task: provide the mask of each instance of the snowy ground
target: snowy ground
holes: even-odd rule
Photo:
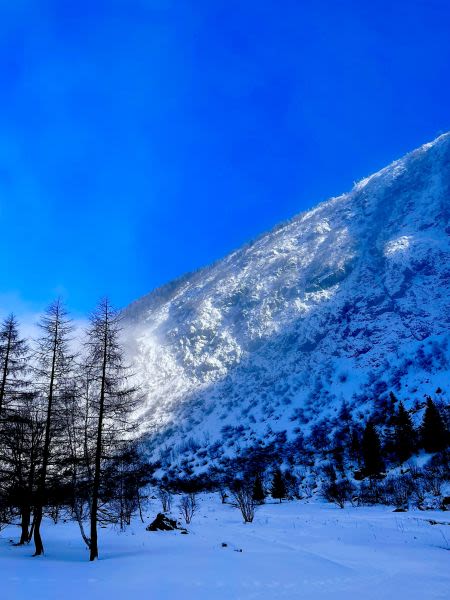
[[[100,533],[101,560],[90,564],[76,525],[45,523],[46,556],[31,559],[32,547],[13,547],[10,540],[17,540],[18,528],[9,527],[0,534],[0,575],[2,599],[65,600],[113,600],[117,598],[164,600],[193,599],[200,600],[279,599],[392,599],[425,600],[450,598],[450,512],[426,512],[393,513],[392,509],[383,507],[339,509],[327,504],[295,502],[266,505],[258,509],[254,523],[244,525],[237,510],[227,505],[222,506],[217,496],[203,496],[187,536],[172,532],[149,533],[138,520],[124,533],[111,529],[102,529]],[[160,509],[155,500],[149,509],[148,520]],[[443,524],[430,524],[430,519]]]

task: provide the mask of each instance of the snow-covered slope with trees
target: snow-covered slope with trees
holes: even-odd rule
[[[141,427],[173,463],[182,452],[207,446],[209,458],[218,447],[232,455],[237,449],[285,431],[290,438],[300,431],[308,432],[312,423],[326,419],[330,424],[344,401],[361,418],[393,390],[409,408],[422,406],[424,395],[442,387],[444,396],[449,373],[450,289],[450,134],[445,134],[355,185],[352,191],[323,203],[281,225],[209,267],[180,278],[130,305],[124,312],[124,329],[129,350],[146,397],[138,416]],[[203,462],[197,457],[196,466],[201,468]]]

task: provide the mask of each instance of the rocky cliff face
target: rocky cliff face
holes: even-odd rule
[[[333,416],[344,399],[361,415],[392,389],[410,406],[441,385],[444,389],[449,373],[448,337],[450,322],[450,134],[444,135],[357,184],[351,192],[331,199],[279,226],[211,266],[177,280],[130,305],[124,312],[127,344],[147,398],[138,415],[142,430],[152,434],[150,438],[173,450],[185,448],[187,439],[193,446],[221,444],[226,453],[285,429],[288,436],[302,428],[307,431],[312,422]]]

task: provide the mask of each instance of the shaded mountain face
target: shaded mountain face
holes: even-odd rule
[[[188,445],[219,445],[231,455],[237,449],[286,430],[288,437],[324,418],[331,421],[345,399],[353,413],[363,418],[391,389],[410,407],[423,401],[423,396],[440,386],[444,389],[449,376],[450,286],[450,134],[446,134],[357,184],[352,191],[321,204],[283,224],[211,266],[177,280],[130,305],[124,312],[124,329],[128,348],[146,397],[138,415],[141,430],[149,434],[149,446],[170,448],[172,459]]]

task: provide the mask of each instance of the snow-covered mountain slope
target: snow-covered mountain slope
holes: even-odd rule
[[[284,430],[289,434],[336,413],[344,399],[357,411],[367,415],[372,405],[392,389],[410,406],[440,386],[445,390],[449,374],[450,288],[450,134],[445,134],[355,185],[350,193],[333,198],[281,225],[209,267],[178,279],[130,305],[124,312],[125,332],[130,353],[147,397],[138,417],[141,427],[169,449],[184,448],[188,444],[211,445],[218,440],[231,453],[260,437]]]

